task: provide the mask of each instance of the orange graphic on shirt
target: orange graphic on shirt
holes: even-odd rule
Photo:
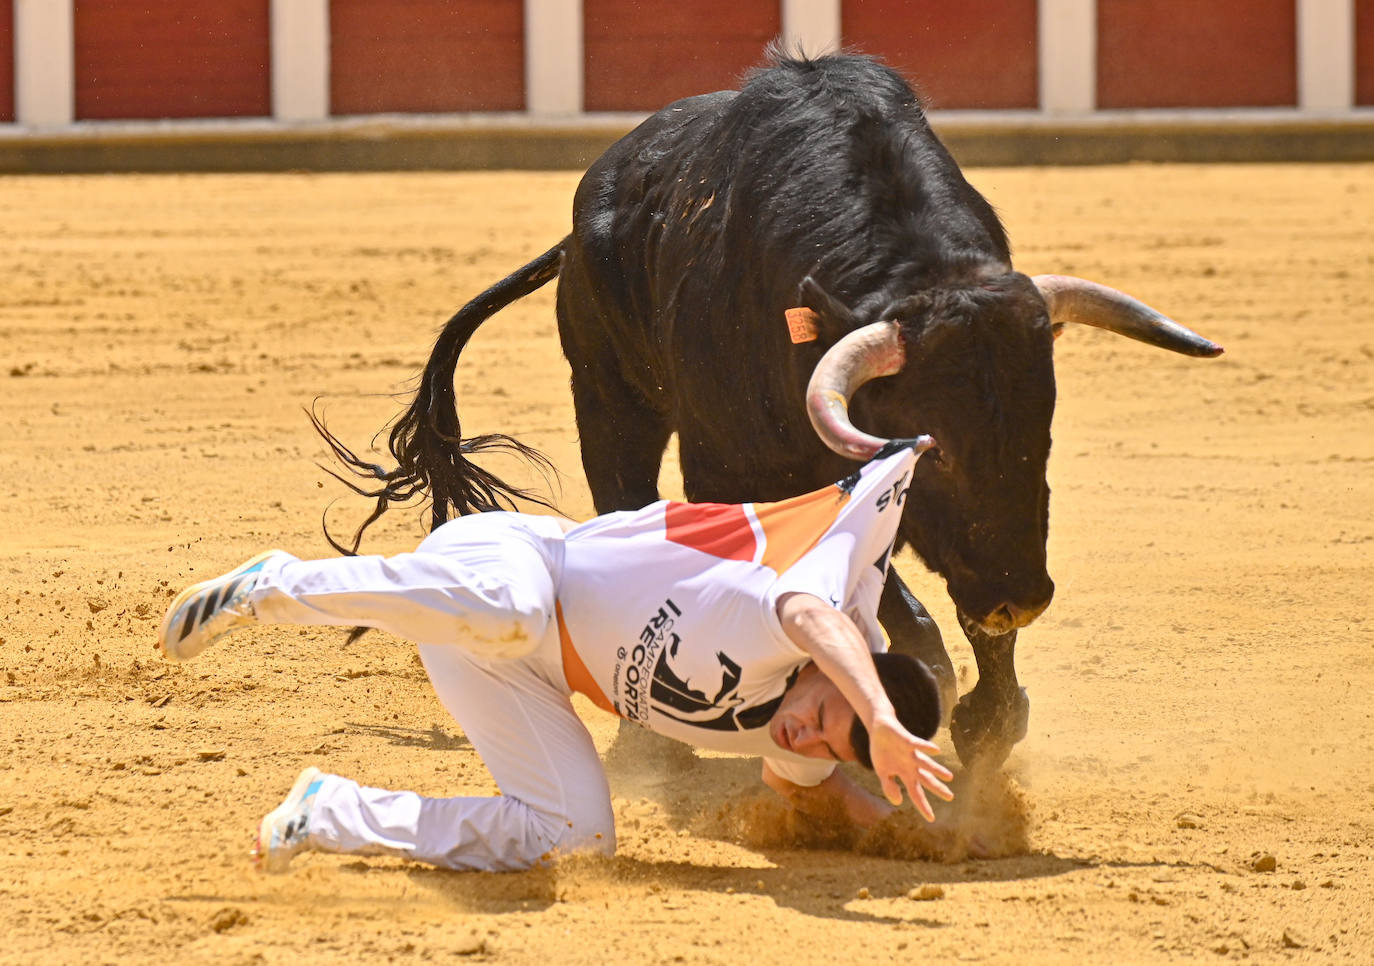
[[[815,545],[834,523],[851,495],[840,487],[832,486],[778,502],[751,504],[764,536],[761,563],[781,575]],[[665,535],[668,540],[723,559],[750,561],[756,556],[757,540],[743,504],[693,504],[670,502],[665,511]]]
[[[783,573],[814,547],[833,525],[852,495],[838,487],[832,486],[783,501],[771,503],[754,503],[754,511],[765,537],[764,552],[760,562],[779,574]]]
[[[561,654],[565,676],[569,687],[572,691],[583,694],[597,706],[613,714],[618,714],[617,710],[599,686],[577,652],[573,644],[564,619],[561,602],[555,601],[557,623],[559,632]]]

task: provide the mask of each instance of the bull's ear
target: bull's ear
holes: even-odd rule
[[[857,327],[858,323],[853,312],[824,289],[812,276],[808,275],[800,282],[798,290],[798,303],[814,311],[819,317],[819,336],[822,344],[832,344],[845,334]]]

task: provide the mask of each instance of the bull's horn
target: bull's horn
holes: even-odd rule
[[[840,455],[859,461],[869,460],[889,441],[860,431],[851,422],[848,413],[849,400],[857,389],[871,379],[900,372],[905,362],[905,350],[898,323],[890,321],[870,324],[850,332],[828,349],[814,370],[807,389],[807,409],[812,425],[824,443]]]
[[[1224,351],[1222,347],[1182,326],[1125,293],[1085,279],[1061,275],[1038,275],[1031,279],[1048,305],[1052,324],[1077,323],[1095,326],[1162,348],[1196,357],[1215,357]]]

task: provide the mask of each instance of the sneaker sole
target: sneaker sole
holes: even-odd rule
[[[160,653],[167,660],[180,663],[184,659],[168,651],[167,642],[175,621],[186,601],[211,585],[218,583],[250,569],[282,551],[275,549],[262,552],[230,571],[192,585],[182,590],[169,605],[159,631],[157,646]]]
[[[272,874],[277,874],[286,871],[293,855],[281,857],[275,862],[269,852],[272,826],[276,821],[290,816],[299,806],[311,784],[324,774],[319,768],[311,766],[302,771],[283,802],[263,818],[259,824],[253,855],[254,864],[261,871]]]

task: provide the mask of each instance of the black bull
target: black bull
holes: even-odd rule
[[[678,432],[685,494],[692,501],[738,502],[778,500],[840,479],[872,448],[847,417],[885,438],[931,434],[939,445],[918,462],[898,537],[944,578],[978,662],[979,684],[955,708],[951,724],[959,757],[1001,759],[1025,733],[1028,703],[1016,680],[1012,654],[1017,631],[1045,609],[1054,591],[1046,566],[1050,429],[1055,397],[1051,341],[1064,321],[1087,322],[1190,355],[1215,355],[1221,349],[1113,290],[1057,275],[1031,279],[1012,270],[1008,240],[992,208],[970,185],[929,127],[912,90],[897,74],[865,57],[837,56],[811,60],[782,58],[752,75],[743,89],[690,97],[656,113],[606,152],[586,173],[576,194],[570,236],[466,305],[443,328],[412,404],[391,429],[390,447],[399,467],[388,472],[360,461],[330,436],[336,452],[361,474],[383,482],[370,522],[390,504],[430,491],[435,526],[450,514],[490,509],[525,496],[467,459],[475,452],[500,447],[543,459],[507,435],[462,438],[452,388],[458,356],[479,325],[499,309],[558,277],[557,318],[571,379],[585,471],[598,512],[640,507],[657,499],[660,462],[671,433]],[[849,399],[866,377],[850,373],[839,380],[838,420],[808,422],[807,385],[823,356],[842,336],[885,320],[904,365]],[[894,649],[920,656],[939,676],[947,701],[957,693],[951,664],[936,624],[894,572],[886,585],[879,616]],[[815,336],[794,343],[785,316],[798,306]]]

